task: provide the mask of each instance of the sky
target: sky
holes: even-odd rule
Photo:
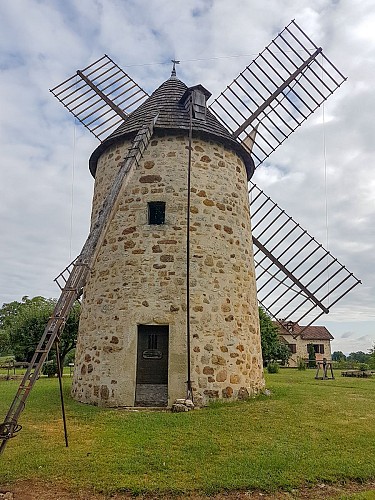
[[[375,175],[374,164],[375,142],[375,94],[373,90],[375,75],[375,0],[266,0],[260,1],[219,0],[0,0],[0,304],[30,296],[57,297],[59,291],[53,280],[78,254],[88,234],[93,181],[88,169],[88,158],[98,143],[95,137],[77,123],[48,90],[106,53],[149,93],[170,76],[172,58],[180,60],[177,76],[188,85],[203,84],[216,97],[293,18],[335,64],[348,79],[318,111],[273,154],[266,165],[257,169],[253,180],[290,215],[322,243],[362,282],[327,315],[319,319],[319,324],[326,326],[335,338],[331,349],[349,352],[370,349],[375,342]]]

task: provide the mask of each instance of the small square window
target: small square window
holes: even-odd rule
[[[166,203],[164,202],[159,201],[155,202],[149,202],[148,205],[148,224],[151,225],[158,225],[165,224],[165,207]]]

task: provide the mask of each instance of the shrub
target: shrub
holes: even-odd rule
[[[289,348],[285,344],[280,341],[279,334],[279,330],[278,325],[274,324],[270,316],[259,306],[259,314],[261,338],[262,355],[264,364],[274,359],[281,360],[282,364],[286,365],[291,355]]]
[[[75,359],[75,354],[76,350],[74,349],[72,349],[66,356],[64,362],[64,366],[69,366],[69,363],[74,363]]]
[[[274,361],[270,361],[267,365],[267,369],[268,373],[278,373],[279,371],[279,365],[278,363]]]
[[[299,371],[303,371],[306,370],[306,363],[304,359],[302,358],[298,358],[298,363],[297,367]]]
[[[54,377],[57,373],[57,364],[55,360],[52,360],[45,362],[42,368],[42,374],[46,375],[50,378]]]
[[[368,364],[364,363],[360,363],[359,368],[359,370],[364,371],[366,371],[370,369],[370,366]]]
[[[316,359],[315,352],[313,344],[308,344],[307,349],[308,347],[308,357],[309,361],[308,366],[310,368],[315,368],[316,366]]]
[[[333,361],[332,365],[333,367],[333,369],[340,369],[344,370],[346,369],[350,369],[352,365],[351,364],[351,363],[347,361],[342,360],[340,361]]]
[[[8,356],[6,356],[0,357],[0,364],[6,364],[14,362],[14,356],[10,355]]]

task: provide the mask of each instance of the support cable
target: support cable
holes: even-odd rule
[[[73,135],[73,154],[72,159],[71,182],[71,196],[70,219],[70,223],[69,246],[69,260],[72,261],[72,251],[73,229],[73,225],[74,203],[74,196],[75,174],[76,148],[76,119],[74,116]]]
[[[325,101],[322,104],[322,114],[323,136],[323,151],[324,173],[324,180],[325,214],[326,249],[329,251],[329,221],[328,198],[328,185],[327,162],[326,139],[325,112]],[[329,298],[330,288],[329,284],[330,278],[330,273],[328,268],[327,270],[327,276],[328,306],[329,308]],[[321,61],[322,69],[322,75],[321,77],[323,81],[324,76],[323,71],[323,65],[324,61],[323,56]],[[327,259],[328,261],[328,254]]]

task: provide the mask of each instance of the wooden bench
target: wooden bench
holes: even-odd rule
[[[372,374],[371,370],[367,370],[363,371],[364,370],[357,370],[353,369],[351,370],[346,370],[341,372],[341,376],[348,377],[367,378],[372,376]]]

